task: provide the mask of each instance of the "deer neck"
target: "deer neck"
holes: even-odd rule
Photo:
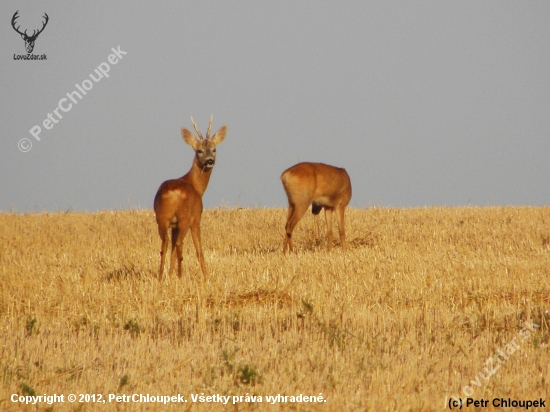
[[[211,174],[213,168],[205,169],[202,168],[195,157],[193,161],[193,164],[189,172],[182,178],[188,181],[202,197],[208,185]]]

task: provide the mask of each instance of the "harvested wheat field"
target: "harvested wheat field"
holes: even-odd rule
[[[493,399],[550,401],[550,207],[475,207],[399,209],[375,208],[346,210],[348,252],[343,252],[336,237],[332,252],[326,253],[324,218],[319,217],[320,239],[314,217],[308,213],[294,231],[295,254],[282,255],[286,209],[214,209],[203,212],[202,234],[208,277],[202,276],[189,233],[184,242],[183,276],[157,279],[160,242],[152,210],[70,213],[0,214],[0,410],[155,410],[424,411],[441,410],[460,399],[489,400],[486,410],[503,410],[492,405]],[[63,401],[24,406],[25,397],[61,394]],[[159,405],[160,396],[174,396],[171,404]],[[68,402],[69,394],[77,395],[76,403]]]

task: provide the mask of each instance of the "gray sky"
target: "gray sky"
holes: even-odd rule
[[[69,209],[77,211],[135,207],[151,208],[156,189],[165,180],[182,176],[190,169],[193,152],[181,139],[180,127],[192,128],[190,115],[204,132],[210,115],[214,114],[214,131],[225,123],[228,127],[204,201],[205,206],[286,206],[286,198],[279,177],[282,171],[300,161],[322,162],[346,168],[353,183],[351,206],[497,205],[550,204],[550,115],[550,1],[382,1],[347,2],[309,1],[203,1],[165,2],[24,2],[4,1],[0,2],[1,34],[0,210],[32,211]],[[119,46],[126,54],[77,103],[48,131],[42,123],[66,94],[74,91]],[[47,61],[14,61],[14,55],[26,55],[24,42],[11,26],[11,18],[18,9],[20,29],[39,29],[44,11],[49,15],[49,23],[37,39],[33,54],[47,54]],[[33,146],[26,154],[18,149],[18,141],[27,137]],[[28,132],[34,125],[41,125],[40,142]]]

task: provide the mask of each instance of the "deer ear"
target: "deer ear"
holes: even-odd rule
[[[215,134],[211,139],[214,144],[217,145],[221,143],[225,138],[227,130],[227,126],[225,125],[223,125]]]
[[[197,148],[199,143],[197,139],[193,134],[192,132],[185,128],[182,128],[181,131],[183,140],[189,145],[195,149]]]

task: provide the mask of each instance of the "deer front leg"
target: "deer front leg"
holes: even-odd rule
[[[343,251],[347,248],[345,236],[345,223],[344,219],[345,207],[339,206],[337,209],[337,215],[338,227]]]
[[[201,242],[200,231],[200,223],[195,223],[191,228],[191,233],[198,260],[203,274],[206,278],[207,272],[204,259]]]
[[[333,234],[332,229],[332,209],[327,207],[325,207],[325,214],[327,226],[327,250],[330,251],[332,246],[332,238]]]
[[[168,236],[167,229],[163,230],[159,227],[159,232],[161,239],[160,263],[160,268],[158,278],[159,281],[161,281],[163,276],[164,268],[165,256],[167,251],[168,243]]]

